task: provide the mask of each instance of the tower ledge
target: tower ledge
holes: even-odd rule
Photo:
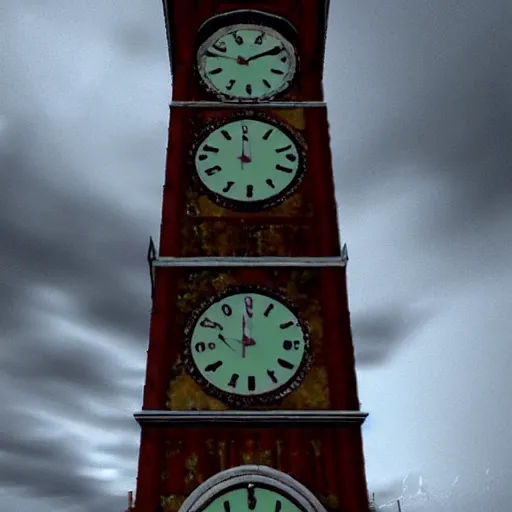
[[[342,428],[355,425],[362,425],[369,413],[358,411],[324,410],[293,410],[249,411],[245,410],[235,411],[154,411],[141,411],[134,414],[135,419],[140,425],[173,427],[178,428],[189,426],[200,426],[212,425],[216,427],[232,426],[253,428],[257,427],[280,426],[292,427],[319,426],[331,428]]]

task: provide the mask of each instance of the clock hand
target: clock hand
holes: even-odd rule
[[[225,337],[221,334],[219,334],[218,337],[222,342],[232,350],[235,351],[235,350],[232,346],[228,344]]]
[[[242,124],[241,129],[242,127],[242,147],[241,162],[242,170],[244,165],[246,157],[245,153],[245,149],[246,135],[246,126]]]
[[[250,163],[252,160],[252,155],[250,142],[248,133],[248,128],[245,124],[244,128],[244,132],[245,140],[246,144],[247,142],[246,146],[248,150],[248,154],[246,155],[248,160],[247,163]]]
[[[209,50],[204,54],[209,57],[219,58],[223,58],[233,60],[237,60],[237,58],[233,57],[227,55],[217,54]]]
[[[244,359],[245,357],[245,351],[246,347],[250,346],[254,346],[256,343],[254,339],[250,336],[250,331],[248,336],[246,333],[246,326],[247,324],[246,319],[244,314],[242,321],[243,330],[242,339],[242,354]]]
[[[222,337],[226,340],[234,341],[238,343],[239,344],[243,343],[242,342],[240,339],[236,338],[228,337],[224,337],[224,336]]]
[[[251,158],[245,153],[245,143],[248,142],[248,138],[247,133],[248,133],[248,129],[246,125],[242,124],[242,153],[240,157],[239,158],[241,162],[241,167],[243,171],[243,169],[244,163],[248,163],[251,162]]]
[[[253,323],[252,325],[252,320],[249,316],[246,321],[247,329],[247,333],[249,338],[252,339],[252,329]]]
[[[275,46],[275,47],[259,54],[254,55],[246,59],[243,59],[244,63],[240,62],[240,57],[236,60],[239,64],[246,65],[250,62],[265,56],[273,56],[277,55],[283,51],[283,47],[281,46]]]
[[[242,319],[242,357],[245,358],[245,347],[246,349],[245,340],[246,336],[245,331],[246,324],[245,321],[245,316],[243,316]]]

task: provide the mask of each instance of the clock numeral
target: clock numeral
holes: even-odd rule
[[[286,360],[279,358],[277,361],[280,366],[286,369],[290,369],[289,370],[293,369],[295,365],[294,365]]]
[[[205,170],[205,172],[207,176],[211,176],[222,170],[222,169],[223,168],[218,165],[215,166]]]
[[[269,304],[267,308],[264,313],[264,316],[267,317],[268,317],[270,313],[274,308],[275,307],[274,304]]]
[[[246,190],[246,194],[248,198],[252,198],[253,196],[254,189],[253,185],[247,185]]]
[[[209,342],[207,345],[203,342],[199,342],[195,344],[195,350],[200,353],[204,352],[206,349],[207,348],[211,350],[213,350],[216,348],[216,344],[213,342]]]
[[[233,374],[232,374],[231,378],[228,384],[229,387],[236,388],[237,382],[240,376],[238,376],[240,375],[235,373]]]
[[[208,372],[215,372],[219,367],[223,365],[223,361],[219,360],[219,361],[210,364],[205,367],[205,371]]]
[[[247,84],[245,89],[247,94],[250,95],[252,94],[252,86],[251,84]]]
[[[276,500],[274,512],[280,512],[282,507],[282,502],[280,500]]]
[[[269,81],[265,79],[262,80],[262,81],[264,85],[268,88],[271,88],[271,85]]]
[[[278,75],[284,75],[284,71],[272,68],[270,71],[275,74]],[[221,70],[222,72],[222,69]]]
[[[283,343],[283,348],[288,351],[292,349],[299,350],[300,346],[300,340],[295,340],[293,341],[289,340],[285,340]]]
[[[289,145],[287,146],[275,149],[276,154],[277,153],[280,153],[291,149],[292,147],[292,145]]]
[[[274,384],[278,383],[278,380],[275,375],[275,371],[273,370],[267,370],[267,373],[270,378]]]
[[[242,45],[244,42],[243,38],[240,36],[235,32],[234,31],[233,36],[235,41],[238,45]]]
[[[274,167],[278,170],[287,173],[292,173],[293,171],[293,169],[285,167],[279,164],[278,164]]]
[[[263,140],[268,140],[268,139],[272,133],[273,133],[274,129],[270,129],[262,136]]]
[[[257,45],[262,45],[263,43],[263,41],[264,33],[262,33],[256,37],[254,41],[254,44]]]
[[[219,152],[219,148],[207,145],[206,143],[205,145],[202,149],[202,151],[209,152],[217,153]]]
[[[280,324],[280,328],[282,329],[286,329],[295,325],[296,324],[292,321],[290,321]]]
[[[231,90],[235,84],[236,82],[236,80],[235,79],[231,79],[226,86],[227,91],[228,90]]]
[[[200,326],[207,328],[214,328],[218,329],[223,330],[223,326],[220,324],[216,322],[212,321],[206,317],[200,322]]]
[[[255,377],[253,376],[248,376],[248,387],[249,391],[254,391],[256,388],[256,384]]]
[[[223,68],[219,68],[221,67],[213,69],[208,73],[211,75],[215,75],[219,74],[223,72]]]
[[[241,126],[242,128],[242,140],[246,142],[248,142],[248,129],[247,125],[242,124]]]
[[[227,130],[222,130],[221,133],[223,137],[227,140],[232,140],[232,138],[231,136]]]
[[[283,63],[287,62],[287,58],[288,57],[285,56],[281,57],[280,61],[281,59],[281,63],[282,61]]]
[[[271,179],[267,179],[266,181],[267,185],[274,189],[275,187],[275,186],[272,180]]]
[[[207,159],[208,157],[208,155],[204,154],[200,154],[198,157],[199,161],[203,161]]]
[[[236,182],[230,181],[229,180],[226,184],[226,186],[221,190],[225,193],[228,192],[235,183]]]
[[[227,46],[225,42],[223,41],[217,41],[216,43],[212,45],[213,48],[218,51],[224,53],[227,51]]]
[[[249,317],[251,318],[253,315],[253,301],[252,297],[248,296],[246,296],[244,300],[245,305],[245,309],[248,316]]]
[[[223,507],[225,512],[231,512],[230,502],[226,500],[226,501],[223,502]]]
[[[231,316],[233,312],[231,306],[230,306],[227,304],[223,304],[221,308],[223,313],[227,316]]]
[[[255,495],[255,491],[254,484],[250,483],[247,489],[248,493],[247,497],[248,501],[248,506],[249,510],[253,510],[256,508],[257,502]]]
[[[294,162],[298,159],[297,158],[296,155],[292,154],[287,154],[286,157],[289,161]]]

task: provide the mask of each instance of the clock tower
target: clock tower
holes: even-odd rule
[[[329,0],[163,0],[173,84],[159,249],[151,242],[148,254],[153,302],[142,411],[134,415],[142,429],[135,506],[136,512],[239,512],[244,511],[273,512],[369,512],[360,427],[367,415],[359,409],[346,286],[347,247],[340,248],[326,106],[321,89]]]

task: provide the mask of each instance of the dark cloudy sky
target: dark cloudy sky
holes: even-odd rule
[[[364,430],[368,480],[382,509],[391,511],[400,496],[404,512],[501,512],[512,508],[512,135],[511,6],[509,0],[332,0],[325,85],[330,117],[342,236],[349,246],[349,287],[362,407],[372,414]],[[0,508],[8,512],[65,512],[122,511],[126,493],[135,486],[139,430],[131,415],[140,408],[150,304],[145,252],[149,235],[158,232],[170,85],[163,19],[159,0],[86,0],[0,0],[0,332],[2,344],[0,382]]]

